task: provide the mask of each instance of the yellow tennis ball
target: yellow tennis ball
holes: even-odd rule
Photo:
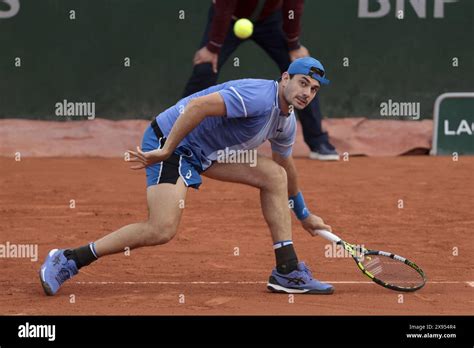
[[[241,18],[235,22],[233,30],[234,30],[234,34],[239,38],[242,39],[246,39],[250,37],[252,35],[253,31],[253,23],[249,20],[245,18]]]

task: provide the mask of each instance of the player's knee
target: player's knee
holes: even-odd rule
[[[175,235],[177,231],[177,227],[175,223],[170,221],[170,222],[153,223],[149,223],[148,226],[147,240],[146,243],[148,245],[158,245],[165,244],[172,240]]]
[[[275,165],[268,171],[264,177],[263,184],[264,189],[265,188],[276,189],[286,189],[287,185],[287,174],[285,169],[279,165]]]

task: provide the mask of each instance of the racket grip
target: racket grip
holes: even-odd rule
[[[341,239],[334,234],[326,230],[315,230],[316,233],[320,236],[334,243],[337,243],[341,241]]]

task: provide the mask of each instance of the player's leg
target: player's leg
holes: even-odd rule
[[[287,176],[284,169],[271,159],[259,156],[257,166],[251,167],[247,164],[235,164],[215,163],[203,174],[216,180],[246,184],[258,188],[260,192],[261,208],[272,235],[276,260],[276,268],[272,272],[267,286],[271,291],[289,293],[329,294],[333,292],[333,287],[313,279],[310,271],[303,262],[299,262],[294,249],[292,239],[290,211],[288,205]]]
[[[257,166],[251,167],[247,164],[237,164],[215,163],[202,174],[208,177],[222,181],[240,183],[255,187],[260,190],[260,199],[262,212],[271,232],[272,238],[274,243],[284,240],[291,240],[292,235],[291,228],[291,217],[288,205],[287,179],[285,169],[269,158],[259,156],[257,160]]]
[[[125,248],[135,248],[163,244],[171,240],[176,233],[181,216],[183,204],[186,196],[187,186],[197,187],[200,183],[200,177],[193,167],[177,153],[173,153],[166,161],[154,164],[146,168],[147,182],[148,220],[125,226],[94,242],[74,249],[52,249],[40,270],[40,278],[45,292],[49,295],[55,294],[66,280],[77,274],[79,269],[90,264],[100,257],[120,252],[124,252]],[[163,146],[166,140],[158,126],[152,122],[143,135],[142,150],[147,151]],[[193,174],[190,178],[184,179],[182,171],[183,167]]]
[[[217,83],[218,75],[221,68],[225,63],[230,55],[235,51],[242,41],[234,35],[233,30],[229,30],[218,57],[218,72],[217,74],[213,72],[212,67],[210,63],[197,64],[193,68],[192,74],[185,87],[182,97],[185,97],[214,85]],[[211,25],[214,14],[214,9],[212,3],[208,13],[207,24],[199,47],[201,48],[207,45],[209,38],[209,34],[211,29]]]
[[[160,245],[168,242],[175,236],[181,217],[185,199],[187,188],[180,177],[175,185],[167,183],[157,185],[149,186],[147,190],[147,198],[149,215],[147,221],[127,225],[109,234],[95,242],[95,249],[99,257],[107,255],[123,252],[126,247],[132,249],[140,247]]]
[[[65,281],[78,273],[79,269],[88,265],[101,257],[112,254],[124,252],[126,247],[132,249],[147,246],[159,245],[166,243],[172,239],[177,231],[182,212],[183,203],[186,196],[187,188],[180,177],[175,184],[166,183],[149,186],[147,190],[147,196],[149,215],[147,220],[125,226],[92,243],[73,249],[54,249],[50,251],[46,260],[40,270],[40,280],[47,295],[54,295]]]

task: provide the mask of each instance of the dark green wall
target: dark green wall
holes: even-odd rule
[[[0,117],[57,118],[54,114],[54,104],[62,100],[95,102],[97,117],[120,118],[150,118],[177,100],[192,69],[191,60],[201,38],[210,1],[175,0],[17,0],[21,5],[19,13],[14,17],[0,20]],[[445,4],[445,18],[433,18],[434,0],[427,0],[427,18],[418,18],[407,0],[405,17],[402,21],[395,17],[395,0],[389,0],[392,8],[387,16],[377,19],[358,18],[358,0],[306,0],[302,41],[325,65],[332,84],[321,92],[323,113],[330,117],[364,116],[379,117],[379,104],[388,100],[421,103],[422,118],[431,118],[434,101],[443,92],[474,91],[474,0],[465,0]],[[260,48],[250,41],[245,43],[234,53],[240,60],[240,67],[234,67],[230,60],[223,69],[219,81],[247,77],[277,78],[280,72]],[[131,57],[131,68],[123,67],[123,57]],[[14,57],[21,57],[21,69],[14,66]],[[459,68],[452,67],[452,57],[459,57]],[[76,20],[69,20],[70,9],[76,10]],[[370,9],[377,10],[377,0],[370,0]],[[178,10],[185,10],[185,20],[178,19]],[[343,67],[343,57],[350,58],[350,67]],[[9,6],[0,0],[0,11],[6,11]]]

